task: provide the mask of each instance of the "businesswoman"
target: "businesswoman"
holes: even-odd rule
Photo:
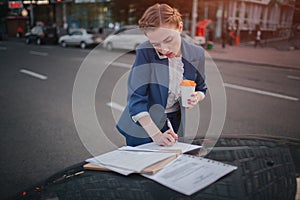
[[[166,4],[155,4],[147,9],[139,21],[139,26],[144,32],[149,40],[139,46],[136,51],[136,58],[130,73],[128,80],[128,90],[127,105],[120,118],[117,127],[120,133],[125,136],[127,145],[131,146],[135,146],[151,142],[164,146],[172,146],[178,138],[178,135],[183,135],[183,126],[185,109],[180,106],[180,94],[179,85],[182,80],[186,79],[194,81],[196,85],[195,93],[192,94],[189,100],[189,105],[194,106],[205,98],[206,90],[204,67],[205,60],[203,48],[187,42],[181,37],[183,26],[181,15],[177,10]],[[170,120],[172,128],[167,125],[167,118]]]

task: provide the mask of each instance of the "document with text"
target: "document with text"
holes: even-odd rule
[[[213,183],[225,175],[237,169],[237,167],[223,163],[200,157],[197,157],[189,155],[182,155],[170,163],[157,173],[153,175],[142,175],[170,188],[186,195],[191,195],[196,192],[200,190]]]

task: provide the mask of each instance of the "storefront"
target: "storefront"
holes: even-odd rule
[[[253,40],[253,33],[256,29],[259,26],[262,31],[265,38],[276,37],[288,37],[290,31],[293,23],[294,7],[295,1],[291,0],[229,0],[215,1],[207,0],[202,3],[203,8],[199,13],[204,13],[204,19],[212,19],[214,26],[214,33],[215,39],[221,39],[224,32],[228,33],[233,29],[242,42],[243,41]]]
[[[107,27],[108,27],[111,22],[111,18],[110,7],[109,1],[105,1],[99,0],[98,1],[92,0],[76,0],[72,3],[68,3],[67,6],[60,4],[56,4],[56,18],[57,24],[64,24],[64,26],[70,28],[68,29],[78,28],[93,29],[98,31]]]
[[[269,0],[263,0],[259,1],[255,0],[249,0],[245,1],[230,1],[228,7],[228,23],[230,27],[237,28],[237,23],[242,35],[244,32],[244,37],[253,32],[259,26],[264,33],[265,37],[288,37],[288,32],[286,32],[286,35],[280,35],[280,32],[283,30],[287,31],[291,29],[293,22],[294,9],[293,5],[294,1],[290,1],[286,0],[280,2],[273,3]]]

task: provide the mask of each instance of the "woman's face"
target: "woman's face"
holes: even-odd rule
[[[164,55],[170,58],[181,55],[180,48],[181,50],[181,39],[180,34],[182,31],[182,25],[179,25],[179,27],[174,26],[176,25],[171,25],[165,24],[154,30],[148,31],[146,34],[149,39],[150,42],[157,51],[163,55]]]

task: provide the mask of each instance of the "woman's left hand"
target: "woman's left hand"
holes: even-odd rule
[[[187,103],[190,105],[191,105],[191,107],[187,107],[187,109],[193,108],[194,106],[198,104],[198,102],[200,102],[205,98],[205,94],[201,92],[197,91],[193,93],[192,93],[190,98],[189,98]],[[179,93],[178,96],[181,97],[181,93]]]
[[[188,104],[192,106],[193,108],[199,101],[199,96],[200,96],[198,92],[194,92],[193,95],[192,93],[190,99],[188,99]]]

